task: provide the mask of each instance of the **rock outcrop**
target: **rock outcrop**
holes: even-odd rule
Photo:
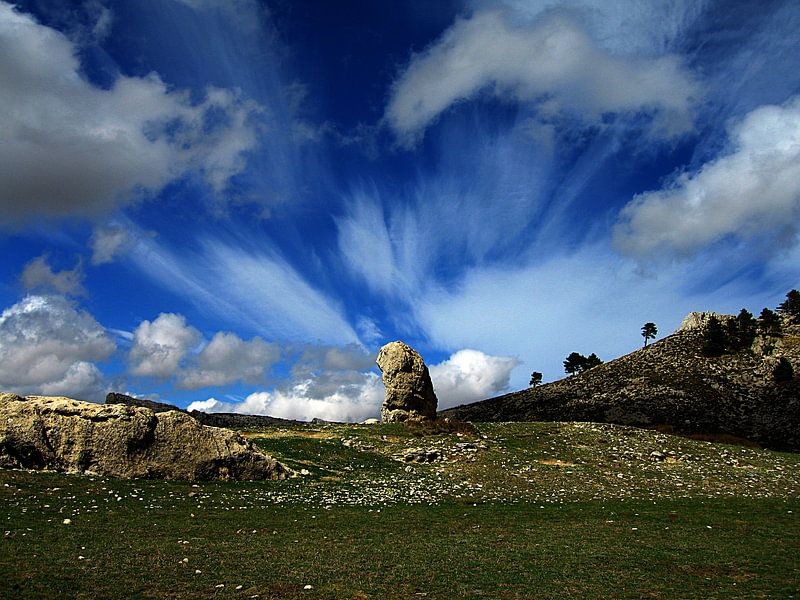
[[[746,438],[768,447],[799,451],[800,445],[800,327],[784,320],[783,335],[758,335],[749,348],[715,357],[705,356],[702,350],[707,323],[712,313],[690,313],[675,333],[642,349],[590,369],[584,373],[544,385],[444,411],[441,415],[470,421],[591,421],[650,427],[662,426],[683,433],[726,434]],[[715,315],[722,323],[734,318],[728,315]]]
[[[428,370],[421,357],[417,352],[402,342],[396,341],[383,346],[380,350],[376,362],[382,373],[383,382],[386,389],[385,400],[381,409],[381,418],[383,422],[401,422],[413,419],[436,417],[437,400]]]
[[[103,405],[61,397],[19,396],[12,394],[0,394],[0,466],[58,470],[124,478],[143,478],[189,480],[229,480],[284,479],[292,472],[239,434],[225,429],[204,426],[190,416],[177,411],[156,414],[150,409],[117,404]]]

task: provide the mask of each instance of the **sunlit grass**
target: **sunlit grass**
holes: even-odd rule
[[[23,471],[0,471],[3,543],[0,555],[0,597],[40,597],[127,598],[134,597],[387,598],[715,598],[792,597],[800,586],[799,456],[697,441],[629,428],[589,424],[481,424],[479,436],[444,434],[421,437],[399,426],[327,426],[269,430],[254,440],[294,468],[310,474],[289,481],[191,484],[178,482],[126,481]],[[444,459],[430,464],[403,463],[406,449],[438,448]]]

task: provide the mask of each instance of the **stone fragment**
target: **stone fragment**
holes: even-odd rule
[[[436,417],[437,401],[428,370],[421,357],[417,352],[402,342],[396,341],[383,346],[380,350],[376,362],[381,370],[386,392],[385,399],[381,411],[381,421],[386,422],[401,422],[413,419]]]
[[[123,405],[103,405],[61,397],[30,396],[26,398],[11,394],[0,394],[0,466],[76,472],[123,478],[143,478],[189,480],[229,480],[282,479],[290,475],[291,471],[268,455],[262,452],[238,433],[220,428],[204,426],[189,415],[175,411],[156,414],[150,409]]]

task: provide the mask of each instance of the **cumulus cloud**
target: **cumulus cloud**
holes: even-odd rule
[[[249,395],[243,402],[235,403],[222,402],[213,398],[190,404],[187,410],[198,410],[208,412],[236,412],[244,414],[257,414],[297,420],[309,420],[316,418],[333,421],[358,422],[368,418],[377,417],[384,397],[384,389],[379,376],[374,372],[330,375],[320,378],[310,378],[287,387],[267,392],[257,392]]]
[[[446,408],[487,398],[506,390],[509,385],[510,376],[513,369],[521,363],[518,359],[511,357],[491,356],[477,350],[469,349],[461,349],[443,362],[429,367],[429,370],[439,402],[439,409]]]
[[[131,247],[134,241],[132,235],[128,230],[118,226],[109,225],[95,228],[91,240],[92,255],[91,260],[91,264],[96,266],[113,262],[117,256]]]
[[[258,337],[246,342],[231,332],[218,332],[197,356],[192,365],[183,372],[179,379],[179,387],[190,389],[224,385],[238,381],[254,384],[263,381],[266,370],[279,360],[281,354],[278,345],[268,343]]]
[[[167,378],[176,374],[182,361],[192,349],[198,345],[202,338],[200,332],[186,323],[185,316],[173,313],[162,313],[152,321],[145,320],[134,331],[133,344],[128,355],[130,371],[132,375],[151,377]]]
[[[615,244],[620,250],[638,257],[652,257],[664,251],[687,255],[727,236],[746,238],[765,235],[777,240],[795,237],[800,213],[800,97],[796,96],[780,106],[770,105],[755,109],[729,129],[730,145],[726,154],[705,164],[694,173],[682,173],[663,189],[637,195],[620,213],[620,219],[615,229]]]
[[[55,273],[49,263],[46,254],[32,260],[26,264],[20,277],[21,282],[26,290],[49,293],[53,292],[73,296],[82,296],[87,294],[83,286],[84,272],[80,260],[72,270],[63,270]]]
[[[22,394],[66,395],[80,399],[102,401],[104,389],[103,377],[93,362],[107,359],[115,351],[115,345],[101,325],[87,312],[77,310],[71,302],[64,297],[31,295],[3,311],[0,317],[0,389]]]
[[[292,367],[292,373],[295,378],[300,379],[312,374],[328,371],[364,371],[375,367],[376,352],[367,351],[363,346],[353,343],[342,346],[336,346],[316,344],[305,345],[300,356]]]
[[[505,13],[500,11],[482,11],[469,18],[460,18],[428,49],[414,56],[394,84],[384,118],[405,144],[412,144],[430,123],[455,103],[473,98],[483,90],[500,98],[535,103],[544,117],[567,113],[577,114],[588,121],[597,122],[604,113],[630,113],[644,111],[657,111],[654,132],[673,136],[691,129],[691,101],[700,91],[697,84],[675,55],[641,58],[615,55],[598,46],[578,20],[562,11],[548,11],[529,24],[519,25],[510,23]]]
[[[157,191],[170,181],[192,170],[201,173],[217,192],[224,190],[229,178],[245,167],[245,153],[257,144],[256,133],[251,121],[260,108],[229,90],[208,88],[202,102],[193,103],[188,92],[171,89],[154,73],[146,77],[119,76],[109,89],[96,88],[82,75],[75,45],[65,35],[37,23],[33,18],[0,0],[0,120],[3,124],[3,135],[0,139],[0,206],[5,221],[18,220],[37,213],[49,216],[98,215],[149,192]]]

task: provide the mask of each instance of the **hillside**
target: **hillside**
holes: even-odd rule
[[[590,421],[650,427],[661,426],[684,433],[720,433],[743,437],[769,447],[800,450],[800,383],[797,373],[800,368],[800,327],[785,323],[783,336],[757,337],[750,347],[735,353],[712,358],[703,355],[702,348],[708,313],[691,313],[675,333],[644,348],[579,374],[551,383],[443,411],[440,415],[473,421]],[[782,357],[794,367],[794,376],[787,381],[776,381],[775,370]]]

